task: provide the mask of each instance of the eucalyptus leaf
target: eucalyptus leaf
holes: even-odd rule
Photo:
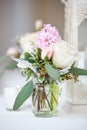
[[[52,67],[52,64],[51,66],[48,62],[46,65],[45,63],[45,68],[49,76],[54,80],[55,80],[59,79],[60,75],[59,71]]]
[[[18,68],[17,65],[17,63],[12,63],[8,65],[4,68],[4,69],[8,70]]]
[[[85,69],[83,69],[75,67],[71,67],[71,70],[70,68],[69,73],[71,73],[77,75],[87,75],[87,70]]]
[[[16,98],[14,103],[13,110],[17,110],[27,99],[31,96],[33,89],[33,83],[31,79],[29,82],[25,84],[23,88],[21,89]]]

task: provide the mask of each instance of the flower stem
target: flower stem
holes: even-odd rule
[[[52,95],[56,103],[58,104],[58,103],[53,93],[52,94]]]
[[[43,86],[43,93],[46,99],[51,111],[53,110],[51,107],[51,106],[48,99],[47,100],[47,96],[44,88]]]
[[[38,112],[40,109],[40,87],[38,90]]]

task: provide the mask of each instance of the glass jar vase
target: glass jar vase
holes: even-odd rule
[[[33,108],[33,112],[35,115],[36,116],[43,117],[47,117],[56,116],[58,112],[58,103],[59,93],[59,89],[58,85],[54,83],[55,84],[48,84],[44,86],[43,84],[37,84],[33,90],[32,99]]]

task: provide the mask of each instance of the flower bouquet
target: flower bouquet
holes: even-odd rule
[[[13,110],[17,110],[32,94],[32,97],[33,111],[36,116],[53,116],[57,114],[58,103],[59,93],[59,88],[58,84],[63,80],[68,80],[73,78],[76,82],[78,79],[78,75],[87,75],[87,70],[82,69],[75,67],[75,64],[78,58],[77,57],[77,52],[74,47],[69,44],[65,41],[63,41],[57,29],[49,24],[47,24],[39,31],[35,33],[31,34],[26,34],[28,35],[21,37],[20,37],[19,41],[23,48],[25,49],[23,53],[19,59],[13,59],[15,60],[19,63],[16,65],[20,68],[21,68],[22,75],[26,76],[27,83],[25,84],[18,94],[14,103]],[[28,38],[26,39],[25,37],[26,37]],[[29,43],[29,44],[27,43],[28,41]],[[32,35],[32,39],[31,37]]]

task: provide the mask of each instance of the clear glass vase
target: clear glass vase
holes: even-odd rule
[[[58,112],[58,104],[59,92],[59,88],[57,84],[50,84],[50,85],[48,84],[44,86],[45,85],[39,84],[39,85],[37,84],[33,90],[32,99],[33,108],[33,112],[35,115],[36,116],[43,117],[47,117],[56,116]]]

